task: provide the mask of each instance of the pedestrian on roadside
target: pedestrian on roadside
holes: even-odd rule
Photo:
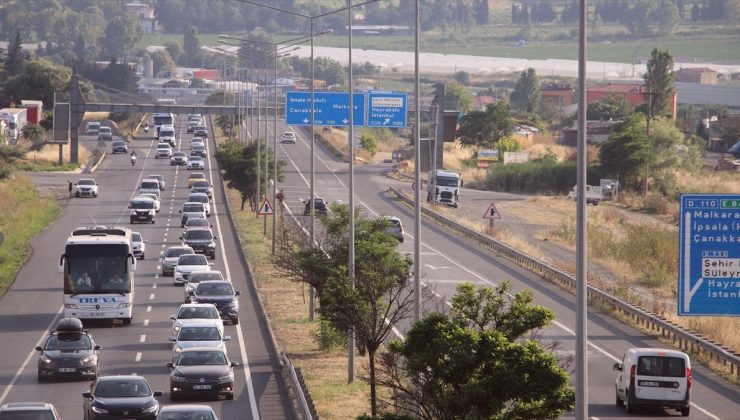
[[[69,179],[68,182],[68,189],[70,198],[72,197],[73,185],[73,184]]]

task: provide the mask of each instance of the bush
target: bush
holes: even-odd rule
[[[654,214],[663,215],[671,213],[671,203],[669,199],[662,195],[653,193],[648,195],[645,199],[643,203],[643,208],[647,213]]]
[[[563,194],[569,192],[576,183],[576,162],[569,161],[561,163],[541,162],[529,162],[520,164],[498,165],[491,167],[488,172],[484,184],[487,189],[498,191],[521,192],[553,194]],[[589,184],[598,183],[599,175],[593,170],[589,168]]]
[[[310,333],[314,341],[319,347],[320,351],[328,351],[340,348],[346,348],[348,343],[348,339],[346,334],[336,329],[331,322],[321,319],[318,329]]]

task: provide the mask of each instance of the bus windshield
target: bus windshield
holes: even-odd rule
[[[66,263],[64,273],[64,294],[98,294],[105,293],[118,294],[131,293],[131,279],[132,274],[128,269],[129,246],[125,244],[105,245],[86,244],[82,245],[67,245],[66,250]]]
[[[154,125],[156,126],[167,125],[171,125],[173,124],[173,120],[172,115],[168,114],[158,114],[154,116]]]

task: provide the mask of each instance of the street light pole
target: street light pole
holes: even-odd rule
[[[309,201],[310,205],[310,242],[311,246],[315,245],[315,159],[315,121],[314,117],[315,103],[315,85],[314,62],[314,18],[310,17],[310,77],[311,75],[310,86],[311,91],[310,100],[310,138],[311,136],[310,149],[311,156],[310,165],[310,197]],[[309,288],[309,321],[315,321],[315,290],[311,285]]]
[[[269,153],[268,136],[269,138],[268,125],[269,120],[268,116],[269,104],[269,88],[268,83],[269,65],[269,61],[265,55],[264,57],[265,79],[265,99],[266,99],[264,119],[264,186],[264,193],[265,199],[268,195],[269,167],[269,161],[268,157]],[[265,215],[263,226],[263,236],[267,237],[267,218]]]
[[[274,113],[273,140],[273,174],[272,197],[273,214],[272,221],[272,254],[275,255],[276,245],[276,222],[277,212],[275,211],[276,199],[277,169],[278,168],[277,161],[277,120],[278,116],[277,105],[278,90],[277,85],[277,70],[278,62],[277,43],[274,46],[274,88],[273,109]]]
[[[414,299],[414,321],[419,321],[421,318],[421,211],[421,197],[420,192],[421,188],[420,173],[421,161],[420,138],[420,102],[419,48],[420,26],[420,0],[415,0],[415,9],[414,13],[415,19],[414,58],[414,100],[415,104],[414,119],[414,127],[413,134],[415,150],[415,157],[414,180],[415,184],[414,195],[414,212],[415,216],[414,223],[415,227],[414,250],[414,283],[413,287]]]
[[[355,287],[355,218],[354,212],[355,208],[354,197],[354,120],[353,94],[354,88],[352,62],[352,0],[348,0],[349,5],[348,10],[348,62],[349,84],[349,127],[348,136],[349,158],[349,238],[348,240],[349,260],[348,264],[349,278],[353,288]],[[348,383],[353,383],[354,379],[355,351],[355,332],[353,327],[350,327],[348,334]]]

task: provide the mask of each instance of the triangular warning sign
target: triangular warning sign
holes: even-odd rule
[[[484,214],[483,217],[485,219],[501,219],[501,215],[496,208],[493,202],[492,201],[490,205]]]
[[[274,214],[274,210],[272,205],[267,197],[265,197],[265,198],[261,205],[257,214],[260,215],[272,215]]]

